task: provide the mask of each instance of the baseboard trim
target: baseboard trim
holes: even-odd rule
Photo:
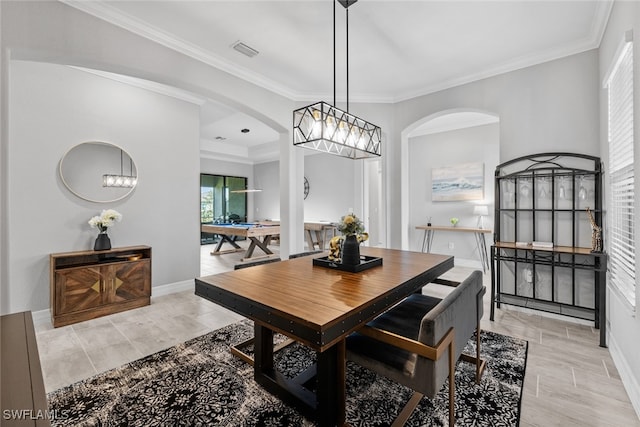
[[[184,291],[191,290],[195,292],[195,283],[193,278],[189,280],[181,281],[163,285],[152,287],[152,298],[171,294]]]
[[[193,279],[188,280],[152,287],[152,295],[151,299],[157,297],[179,292],[190,290],[195,291],[195,283]],[[45,309],[43,310],[33,311],[32,316],[34,323],[41,323],[51,321],[51,313],[50,309]]]
[[[505,310],[519,312],[538,316],[567,322],[587,326],[594,327],[594,321],[573,317],[566,315],[558,314],[519,306],[503,303],[499,309],[500,310]]]
[[[639,420],[640,420],[640,384],[634,376],[630,367],[612,335],[608,333],[608,341],[609,351],[616,367],[619,373],[624,387]]]
[[[474,268],[481,270],[482,270],[482,265],[480,261],[471,259],[454,258],[454,265],[457,266],[463,267]]]
[[[34,324],[39,323],[48,322],[46,321],[51,321],[51,313],[50,309],[43,309],[45,310],[41,310],[33,312],[32,313],[32,317]]]

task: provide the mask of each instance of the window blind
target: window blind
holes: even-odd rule
[[[610,284],[619,290],[635,310],[636,293],[635,280],[635,249],[634,190],[635,186],[633,116],[633,43],[628,36],[621,48],[605,84],[608,90],[608,127],[610,204],[608,208],[610,239],[609,243],[610,255]]]

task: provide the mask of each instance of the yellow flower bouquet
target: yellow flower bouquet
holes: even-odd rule
[[[350,236],[355,236],[358,245],[368,239],[369,235],[364,229],[364,224],[355,214],[349,213],[341,218],[340,222],[336,228],[344,235],[334,237],[330,240],[329,245],[330,248],[329,259],[340,262],[343,256],[343,247],[345,239]],[[359,250],[355,257],[359,259]]]

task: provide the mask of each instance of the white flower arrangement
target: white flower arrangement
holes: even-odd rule
[[[116,222],[120,222],[123,216],[118,212],[112,209],[106,209],[108,210],[103,210],[99,216],[95,216],[90,219],[87,223],[93,228],[98,228],[102,232],[106,232],[109,227],[113,226]]]

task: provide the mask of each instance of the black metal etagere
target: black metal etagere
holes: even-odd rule
[[[520,157],[497,166],[495,173],[495,224],[494,243],[491,248],[492,271],[491,308],[490,319],[494,319],[495,308],[507,304],[594,321],[596,328],[600,328],[600,346],[606,346],[605,315],[606,253],[592,251],[591,226],[586,208],[591,210],[595,223],[602,227],[602,163],[598,157],[569,153],[543,153]]]

